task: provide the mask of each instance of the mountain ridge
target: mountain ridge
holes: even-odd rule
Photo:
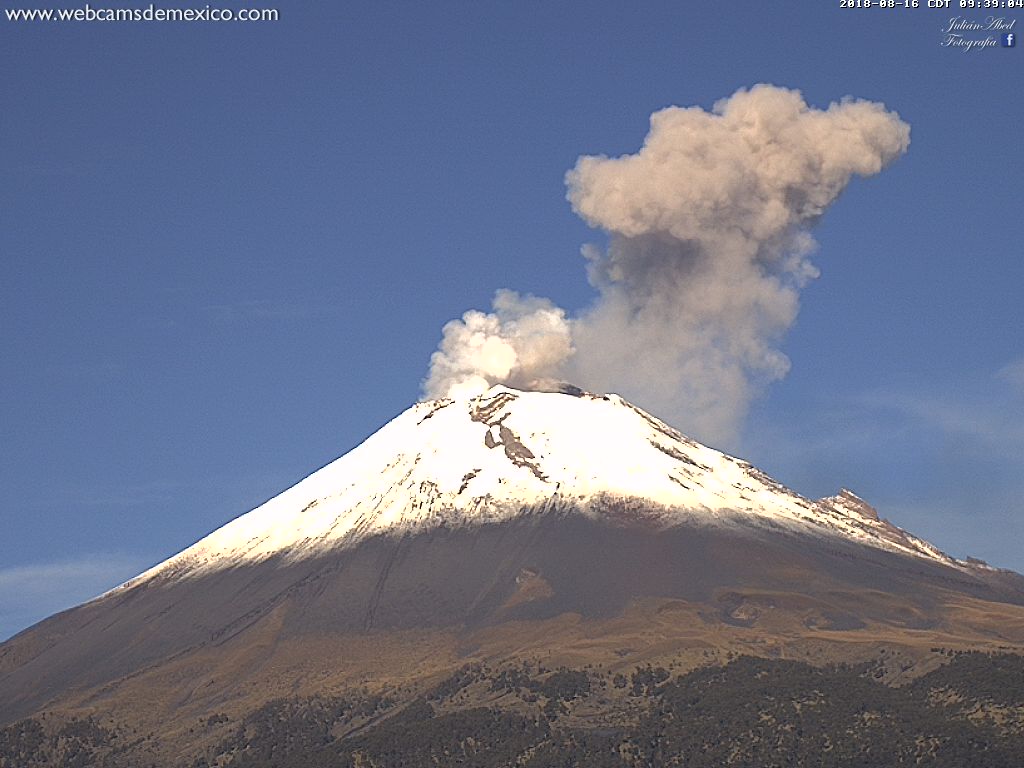
[[[522,667],[568,670],[558,680],[612,685],[616,675],[645,679],[653,665],[677,675],[744,656],[812,664],[874,664],[884,656],[883,682],[926,674],[946,661],[945,648],[993,654],[1024,654],[1024,576],[955,559],[882,519],[868,503],[849,490],[815,501],[795,493],[748,463],[699,444],[617,396],[571,392],[523,392],[499,386],[475,398],[415,404],[352,451],[156,567],[87,603],[49,618],[0,645],[0,740],[23,745],[22,735],[61,740],[63,732],[93,734],[118,746],[130,766],[231,765],[249,750],[246,722],[277,700],[296,699],[300,710],[316,711],[318,699],[389,702],[359,729],[416,711],[438,726],[418,699],[466,665],[485,665],[496,675],[444,717],[477,711],[482,729],[516,712],[557,724],[564,701],[497,697],[490,687]],[[606,717],[598,699],[587,699],[578,724]],[[545,672],[537,690],[558,689]],[[233,736],[210,721],[243,729]],[[212,758],[223,739],[231,753]],[[183,748],[195,762],[178,761]]]
[[[700,444],[616,395],[597,395],[564,385],[560,391],[522,391],[497,385],[480,396],[458,400],[444,399],[416,403],[357,447],[248,513],[241,515],[178,554],[114,589],[126,589],[159,575],[181,577],[283,554],[288,558],[310,557],[331,549],[354,546],[368,536],[384,532],[397,533],[508,520],[548,499],[568,502],[585,511],[596,502],[643,500],[650,524],[673,524],[688,516],[691,522],[724,525],[740,523],[782,525],[812,533],[844,535],[865,544],[933,559],[960,568],[977,569],[976,561],[958,560],[882,519],[868,504],[846,488],[838,495],[812,501],[789,489],[749,463]]]

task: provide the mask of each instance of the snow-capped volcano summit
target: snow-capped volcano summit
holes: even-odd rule
[[[158,697],[166,713],[214,711],[232,700],[241,711],[300,689],[312,694],[383,680],[412,681],[458,667],[468,656],[481,660],[561,659],[565,664],[620,664],[676,653],[695,659],[723,651],[763,654],[788,647],[830,659],[836,643],[846,643],[854,659],[868,643],[895,643],[910,647],[1016,647],[1024,642],[1024,580],[1019,575],[952,558],[890,524],[850,490],[818,501],[799,496],[747,463],[695,442],[616,395],[593,395],[567,386],[558,391],[519,391],[498,385],[475,397],[426,401],[411,407],[349,453],[126,584],[25,631],[0,646],[0,725],[53,706],[133,712]]]
[[[125,585],[130,586],[158,575],[174,578],[203,573],[278,556],[288,562],[351,547],[371,537],[479,525],[564,509],[599,519],[622,522],[625,515],[648,526],[670,526],[677,523],[764,528],[852,540],[875,547],[959,566],[936,548],[879,519],[873,509],[849,491],[815,502],[792,492],[747,463],[697,443],[616,395],[595,395],[567,386],[560,392],[521,391],[497,385],[479,396],[458,400],[443,399],[416,403],[356,448],[259,507],[225,525],[196,544]]]

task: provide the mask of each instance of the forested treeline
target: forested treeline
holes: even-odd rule
[[[741,657],[722,667],[705,667],[675,678],[664,668],[648,665],[610,675],[598,669],[552,669],[526,664],[493,669],[480,665],[466,666],[428,691],[305,698],[272,701],[235,723],[218,714],[205,723],[220,726],[221,737],[200,756],[178,764],[185,768],[415,768],[440,766],[550,768],[573,766],[596,768],[763,766],[814,766],[842,768],[893,766],[1019,768],[1024,762],[1024,656],[957,653],[945,665],[899,688],[878,681],[874,664],[818,668],[801,662]],[[141,742],[90,720],[54,722],[28,720],[0,730],[0,768],[39,768],[50,765],[126,768],[149,764],[139,759]]]

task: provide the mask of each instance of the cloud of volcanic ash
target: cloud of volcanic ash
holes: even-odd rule
[[[527,388],[537,381],[566,380],[591,391],[615,391],[705,440],[730,440],[760,387],[787,374],[790,360],[777,347],[797,316],[800,289],[819,274],[809,258],[816,245],[808,231],[854,176],[873,176],[908,149],[910,127],[881,104],[847,98],[822,110],[807,106],[799,92],[761,84],[716,103],[710,112],[698,107],[662,109],[651,116],[649,132],[639,152],[621,157],[583,156],[567,174],[568,198],[578,216],[609,235],[606,247],[584,246],[588,277],[599,295],[590,307],[571,317],[547,300],[503,290],[496,294],[492,313],[472,311],[446,325],[423,389],[426,397],[469,395],[497,382]]]

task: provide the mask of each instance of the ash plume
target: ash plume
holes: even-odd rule
[[[528,388],[532,382],[564,379],[592,391],[614,391],[679,424],[699,439],[731,440],[759,387],[788,373],[789,361],[778,346],[798,313],[800,290],[819,273],[809,258],[816,245],[808,230],[855,176],[874,176],[909,147],[909,126],[880,103],[845,98],[823,110],[808,106],[798,91],[761,84],[717,102],[712,109],[671,107],[653,113],[645,143],[636,153],[618,157],[582,156],[565,176],[572,210],[609,236],[607,247],[584,246],[588,278],[598,295],[591,306],[572,316],[545,299],[498,290],[490,314],[473,310],[447,324],[423,386],[426,397],[469,395],[496,383]]]

